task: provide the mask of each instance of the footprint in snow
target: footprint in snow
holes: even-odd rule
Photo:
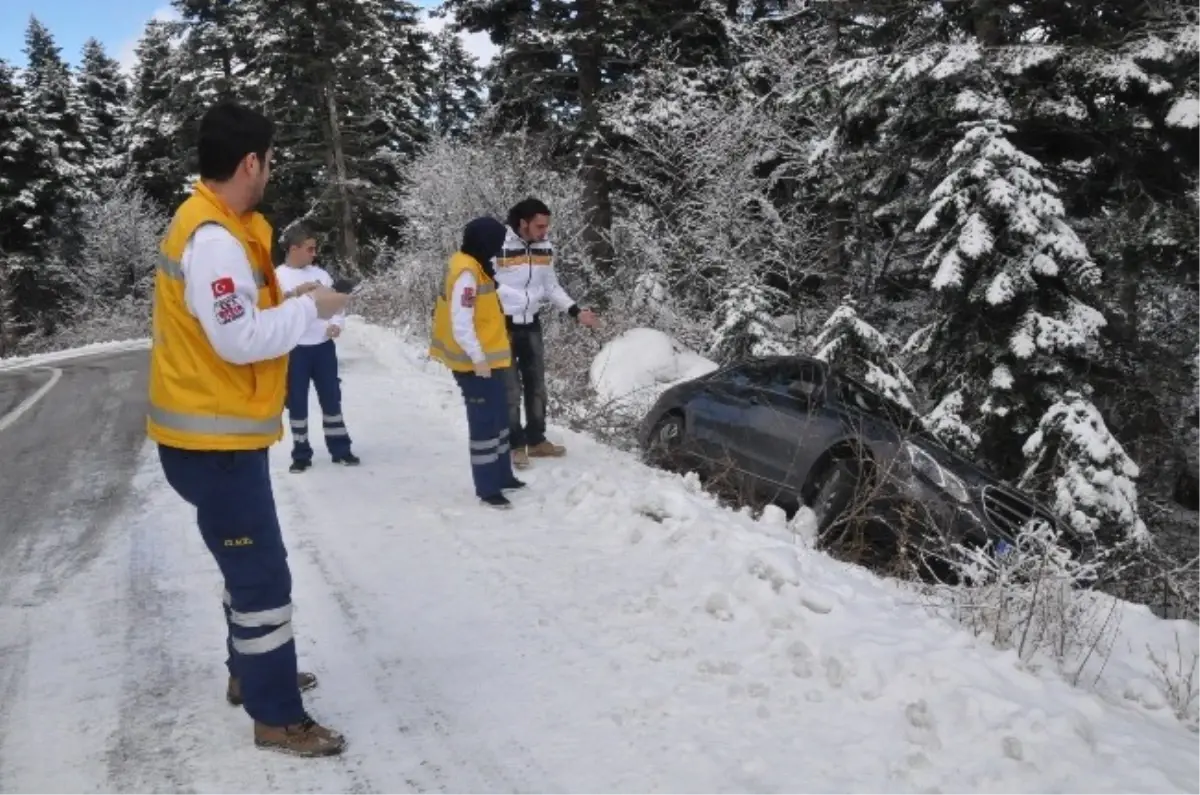
[[[802,605],[811,611],[820,614],[827,614],[831,612],[835,604],[836,598],[832,593],[815,588],[811,587],[804,589],[799,597]]]
[[[942,744],[938,735],[934,717],[925,700],[921,699],[906,705],[905,714],[908,724],[905,733],[908,740],[912,743],[928,750],[936,751],[942,749]]]

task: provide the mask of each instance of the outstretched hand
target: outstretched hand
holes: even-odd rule
[[[589,328],[597,328],[600,322],[597,314],[592,309],[582,309],[578,316],[578,321],[583,325]]]

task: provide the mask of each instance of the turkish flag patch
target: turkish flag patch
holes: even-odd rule
[[[475,304],[476,295],[474,288],[468,287],[463,289],[461,297],[461,305],[465,308],[472,308]]]
[[[211,284],[211,288],[214,299],[218,299],[224,296],[233,294],[235,290],[234,280],[230,277],[224,277],[214,280]]]

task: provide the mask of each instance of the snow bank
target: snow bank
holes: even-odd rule
[[[717,364],[682,345],[665,333],[651,328],[635,328],[624,333],[607,343],[593,361],[590,370],[590,383],[601,399],[621,405],[634,411],[645,412],[661,393],[674,384],[704,375],[718,368]]]
[[[469,480],[457,446],[466,446],[461,400],[444,372],[427,369],[420,350],[373,326],[355,328],[355,345],[381,357],[392,377],[378,382],[388,398],[348,394],[352,406],[407,406],[390,443],[380,430],[380,467],[392,473],[360,496],[365,508],[355,527],[394,523],[395,499],[420,508],[422,532],[453,539],[466,570],[455,578],[502,583],[508,596],[492,597],[506,624],[537,624],[520,659],[537,660],[528,676],[572,695],[563,737],[542,736],[535,722],[521,730],[549,755],[558,746],[586,747],[611,764],[587,763],[558,781],[559,789],[753,791],[1188,791],[1198,787],[1194,736],[1179,720],[1148,652],[1181,649],[1184,677],[1200,637],[1193,623],[1159,621],[1142,607],[1119,603],[1120,636],[1099,677],[1073,686],[1051,666],[1032,667],[930,611],[910,589],[813,551],[811,514],[802,513],[790,525],[779,510],[767,510],[761,519],[723,508],[695,481],[644,467],[635,457],[598,444],[586,435],[551,429],[571,450],[563,461],[536,462],[510,516],[493,517],[447,494],[435,508],[422,486],[434,469],[411,470],[404,450],[387,453],[384,444],[424,451],[463,471],[444,475],[469,500]],[[655,330],[637,329],[610,342],[591,370],[598,393],[612,398],[652,392],[715,366]],[[363,557],[379,569],[367,582],[389,583],[394,576],[385,543],[364,539]],[[496,681],[472,698],[527,711],[523,697]],[[504,670],[508,656],[495,624],[479,642],[501,657],[489,666]],[[470,589],[458,597],[464,605],[483,597]],[[535,714],[559,714],[546,703]],[[441,437],[451,427],[456,441]]]
[[[0,358],[0,371],[30,366],[37,366],[92,355],[146,349],[150,348],[150,340],[145,338],[93,343],[77,347],[44,353],[18,357],[8,357]]]

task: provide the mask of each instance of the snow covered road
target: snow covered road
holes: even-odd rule
[[[929,615],[899,588],[798,546],[790,529],[721,509],[685,480],[647,469],[626,455],[569,434],[567,459],[537,463],[506,515],[477,506],[471,495],[462,404],[449,376],[391,333],[356,321],[341,341],[345,416],[363,467],[333,468],[320,446],[312,471],[287,474],[287,440],[273,451],[276,493],[291,556],[301,663],[323,679],[307,699],[315,716],[347,734],[350,746],[338,760],[298,760],[254,750],[247,717],[225,704],[220,583],[186,506],[164,484],[153,451],[145,445],[121,511],[80,566],[58,567],[79,536],[50,529],[24,559],[46,563],[6,569],[0,587],[0,791],[513,791],[980,791],[1197,792],[1197,739],[1165,710],[1103,701],[1051,674],[1022,671],[1014,658]],[[142,400],[131,384],[122,405]],[[0,462],[6,483],[15,462]]]

